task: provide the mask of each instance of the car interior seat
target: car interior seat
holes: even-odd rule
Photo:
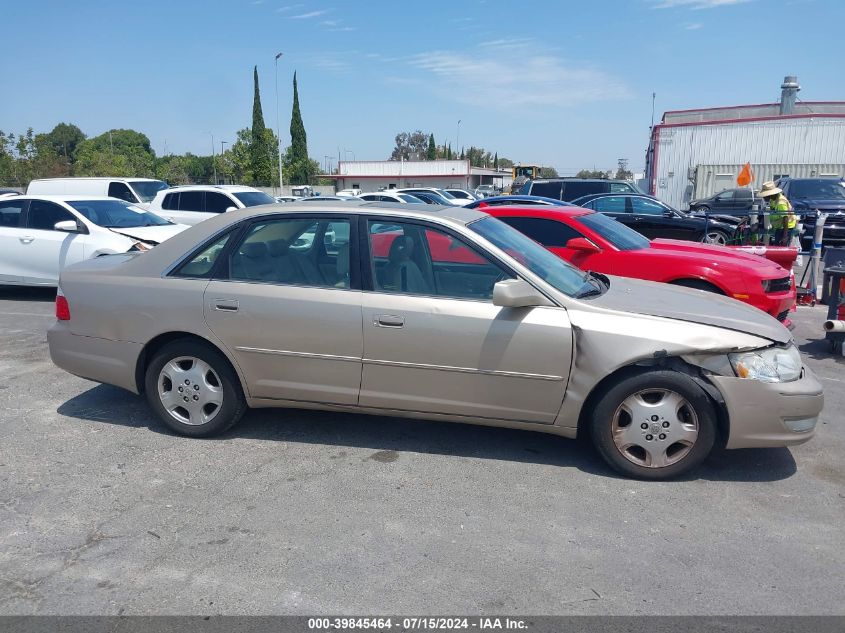
[[[393,241],[390,248],[388,259],[388,264],[384,267],[383,289],[396,292],[404,292],[425,293],[430,292],[429,286],[416,263],[412,259],[414,245],[413,238],[406,236],[397,236]]]

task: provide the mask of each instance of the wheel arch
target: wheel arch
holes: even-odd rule
[[[248,393],[246,384],[238,366],[230,357],[226,350],[211,340],[193,333],[184,331],[174,331],[159,334],[146,343],[140,353],[136,362],[135,373],[135,383],[139,394],[143,394],[145,390],[145,373],[150,361],[161,348],[168,344],[178,340],[188,340],[197,342],[207,345],[222,355],[238,378],[244,394]]]
[[[577,429],[577,438],[584,438],[589,433],[590,421],[590,415],[596,404],[610,387],[623,379],[645,373],[655,369],[670,370],[686,375],[696,383],[707,395],[713,407],[717,420],[718,441],[724,446],[730,434],[730,422],[726,404],[719,390],[706,379],[699,368],[678,357],[670,357],[659,359],[648,359],[636,362],[619,368],[605,377],[594,386],[585,400],[580,411]]]

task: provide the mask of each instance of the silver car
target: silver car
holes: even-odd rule
[[[325,201],[249,208],[218,215],[143,253],[106,256],[64,269],[57,299],[57,321],[47,333],[53,362],[75,375],[145,394],[156,413],[176,433],[200,438],[221,433],[233,426],[249,407],[295,407],[463,422],[547,432],[571,438],[586,432],[609,465],[630,476],[655,480],[675,476],[702,462],[718,441],[730,448],[785,446],[810,440],[823,404],[822,386],[802,361],[789,332],[779,322],[753,307],[705,292],[579,271],[494,217],[466,208]]]

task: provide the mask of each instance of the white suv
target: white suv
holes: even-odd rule
[[[276,200],[267,194],[253,187],[230,185],[194,185],[174,187],[159,192],[150,205],[150,211],[174,222],[190,225],[194,225],[217,214],[232,210],[267,204],[275,204]]]

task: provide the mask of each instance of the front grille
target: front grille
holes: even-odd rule
[[[768,280],[768,287],[767,292],[772,293],[785,292],[790,290],[792,284],[791,279],[789,276],[777,279]]]
[[[782,322],[786,320],[789,314],[789,310],[787,310],[782,312],[777,315],[777,320]]]

